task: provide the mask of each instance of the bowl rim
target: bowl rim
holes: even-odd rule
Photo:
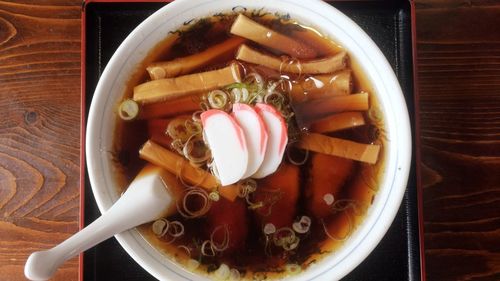
[[[370,67],[385,75],[370,73],[370,77],[379,76],[384,85],[378,86],[392,91],[390,100],[383,103],[390,105],[391,112],[384,112],[384,116],[396,116],[399,120],[390,122],[389,138],[396,134],[397,138],[390,139],[390,147],[396,147],[395,151],[388,152],[393,154],[385,156],[391,159],[395,158],[395,162],[386,164],[391,164],[392,182],[390,189],[384,189],[387,194],[385,204],[378,204],[377,216],[376,222],[381,223],[371,227],[366,233],[370,233],[370,243],[358,244],[351,251],[357,250],[356,255],[346,254],[347,262],[342,260],[333,266],[309,269],[300,278],[322,280],[318,278],[343,277],[360,264],[373,250],[387,231],[398,211],[405,191],[409,173],[411,158],[411,135],[409,117],[402,91],[393,70],[385,57],[369,36],[356,24],[352,20],[336,9],[325,2],[317,0],[309,1],[305,4],[299,0],[282,0],[269,3],[263,0],[254,1],[250,6],[244,0],[226,1],[201,0],[197,1],[183,0],[176,0],[162,8],[150,16],[131,32],[119,47],[107,65],[99,81],[91,104],[87,126],[86,145],[87,166],[93,193],[100,211],[104,213],[118,197],[103,189],[103,185],[109,186],[105,179],[101,178],[102,168],[106,168],[103,155],[102,122],[107,102],[103,102],[107,88],[118,78],[120,69],[118,65],[123,62],[130,52],[129,45],[141,45],[140,41],[146,40],[156,29],[168,22],[165,18],[174,18],[181,15],[185,16],[194,4],[198,6],[217,4],[232,6],[243,3],[254,8],[265,5],[268,10],[282,10],[278,3],[299,8],[301,10],[294,10],[292,18],[309,25],[309,19],[300,13],[312,13],[319,16],[321,20],[311,20],[315,23],[322,22],[349,29],[363,45],[362,49],[368,59],[375,59],[377,63],[371,62]],[[160,262],[154,258],[141,248],[149,245],[144,241],[138,239],[138,232],[134,229],[115,236],[121,245],[133,259],[154,276],[160,279],[169,278],[158,264],[148,262],[148,259],[153,259],[159,263],[165,262],[172,267],[172,262],[166,258]],[[181,272],[167,270],[171,273],[183,278],[201,278],[181,268]],[[320,24],[313,24],[323,32],[330,29]],[[368,221],[368,214],[364,221],[363,225]],[[368,67],[363,63],[360,68]],[[384,217],[380,222],[377,217]],[[311,274],[318,271],[319,275]],[[351,48],[345,48],[351,53]]]

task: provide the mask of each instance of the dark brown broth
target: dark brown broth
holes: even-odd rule
[[[321,258],[323,254],[335,251],[343,242],[329,239],[323,229],[322,223],[312,217],[312,227],[308,234],[304,236],[296,250],[287,253],[274,249],[275,255],[269,256],[264,252],[262,231],[253,218],[252,211],[247,212],[250,225],[246,245],[242,251],[228,255],[221,255],[214,258],[208,257],[201,257],[202,266],[197,271],[210,271],[216,269],[222,262],[239,269],[243,276],[246,271],[251,278],[253,272],[262,272],[265,277],[278,278],[285,264],[298,264],[305,268],[312,262]],[[230,37],[228,30],[235,16],[227,16],[209,20],[201,20],[189,28],[174,34],[156,47],[149,55],[142,66],[129,82],[126,96],[130,97],[134,86],[147,80],[144,69],[151,62],[185,56],[201,51]],[[383,150],[376,165],[355,164],[351,176],[344,185],[339,196],[340,199],[351,199],[357,202],[359,210],[350,209],[333,215],[327,219],[326,223],[329,229],[344,229],[357,226],[363,221],[365,209],[371,204],[376,193],[378,179],[383,163]],[[138,149],[147,140],[146,121],[137,120],[132,122],[118,122],[114,149],[118,167],[122,172],[116,176],[124,187],[133,179],[145,162],[138,157]],[[180,249],[179,245],[192,246],[208,238],[202,226],[206,223],[204,218],[188,220],[179,215],[168,219],[184,222],[185,234],[173,243],[157,238],[152,232],[150,223],[138,228],[152,245],[183,264],[188,258],[184,250]],[[293,23],[281,20],[273,16],[267,15],[253,19],[276,30],[299,39],[308,38],[308,45],[315,48],[320,57],[337,52],[342,49],[333,42],[318,36],[311,31]],[[359,128],[346,130],[330,135],[365,143],[380,142],[381,137],[375,138],[381,125],[370,124]],[[370,103],[372,107],[378,106],[371,88],[356,65],[352,65],[354,73],[353,92],[366,91],[371,93]],[[304,184],[309,176],[308,161],[301,169],[301,195],[295,213],[297,217],[308,215],[304,195]],[[196,71],[204,71],[228,65],[228,57],[210,66]],[[254,47],[266,52],[280,54],[273,50],[264,49],[256,44],[248,43]],[[195,251],[196,256],[190,256],[194,259],[200,258]],[[346,219],[349,212],[350,223]]]

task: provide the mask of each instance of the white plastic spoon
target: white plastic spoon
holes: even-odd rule
[[[52,277],[59,266],[69,259],[116,234],[142,224],[159,218],[168,216],[176,212],[175,198],[179,198],[182,190],[174,176],[157,167],[151,166],[146,166],[133,181],[125,192],[113,206],[92,223],[60,244],[48,250],[35,252],[30,255],[26,263],[24,272],[26,277],[31,280],[46,280]]]

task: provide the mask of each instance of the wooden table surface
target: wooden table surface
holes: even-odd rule
[[[500,2],[492,0],[420,0],[416,2],[419,105],[420,152],[418,165],[421,171],[420,180],[423,192],[426,274],[427,280],[500,280]],[[79,223],[80,141],[80,21],[81,0],[14,0],[0,2],[0,118],[0,244],[0,280],[24,280],[23,267],[29,253],[51,247],[77,231]],[[78,280],[78,259],[72,259],[59,270],[54,280]]]

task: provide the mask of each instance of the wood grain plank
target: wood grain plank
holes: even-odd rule
[[[52,247],[77,231],[79,222],[80,116],[80,17],[81,1],[65,1],[0,1],[0,105],[3,109],[0,114],[0,196],[0,275],[2,280],[25,280],[23,269],[27,257],[31,252]],[[52,280],[78,280],[78,261],[76,257],[63,265]]]
[[[427,280],[498,280],[500,274],[500,90],[500,32],[496,26],[500,26],[500,6],[498,1],[462,1],[422,0],[417,2],[417,44],[418,58],[421,159],[420,163],[423,192],[426,274]]]
[[[18,218],[20,219],[10,219],[10,221],[0,221],[0,239],[2,242],[0,245],[0,272],[3,280],[26,280],[23,273],[23,269],[26,258],[31,252],[41,249],[45,249],[58,243],[62,239],[75,231],[74,226],[74,222],[63,223],[56,221],[38,221],[35,219]],[[56,275],[53,280],[77,280],[78,259],[74,258],[63,265]]]

